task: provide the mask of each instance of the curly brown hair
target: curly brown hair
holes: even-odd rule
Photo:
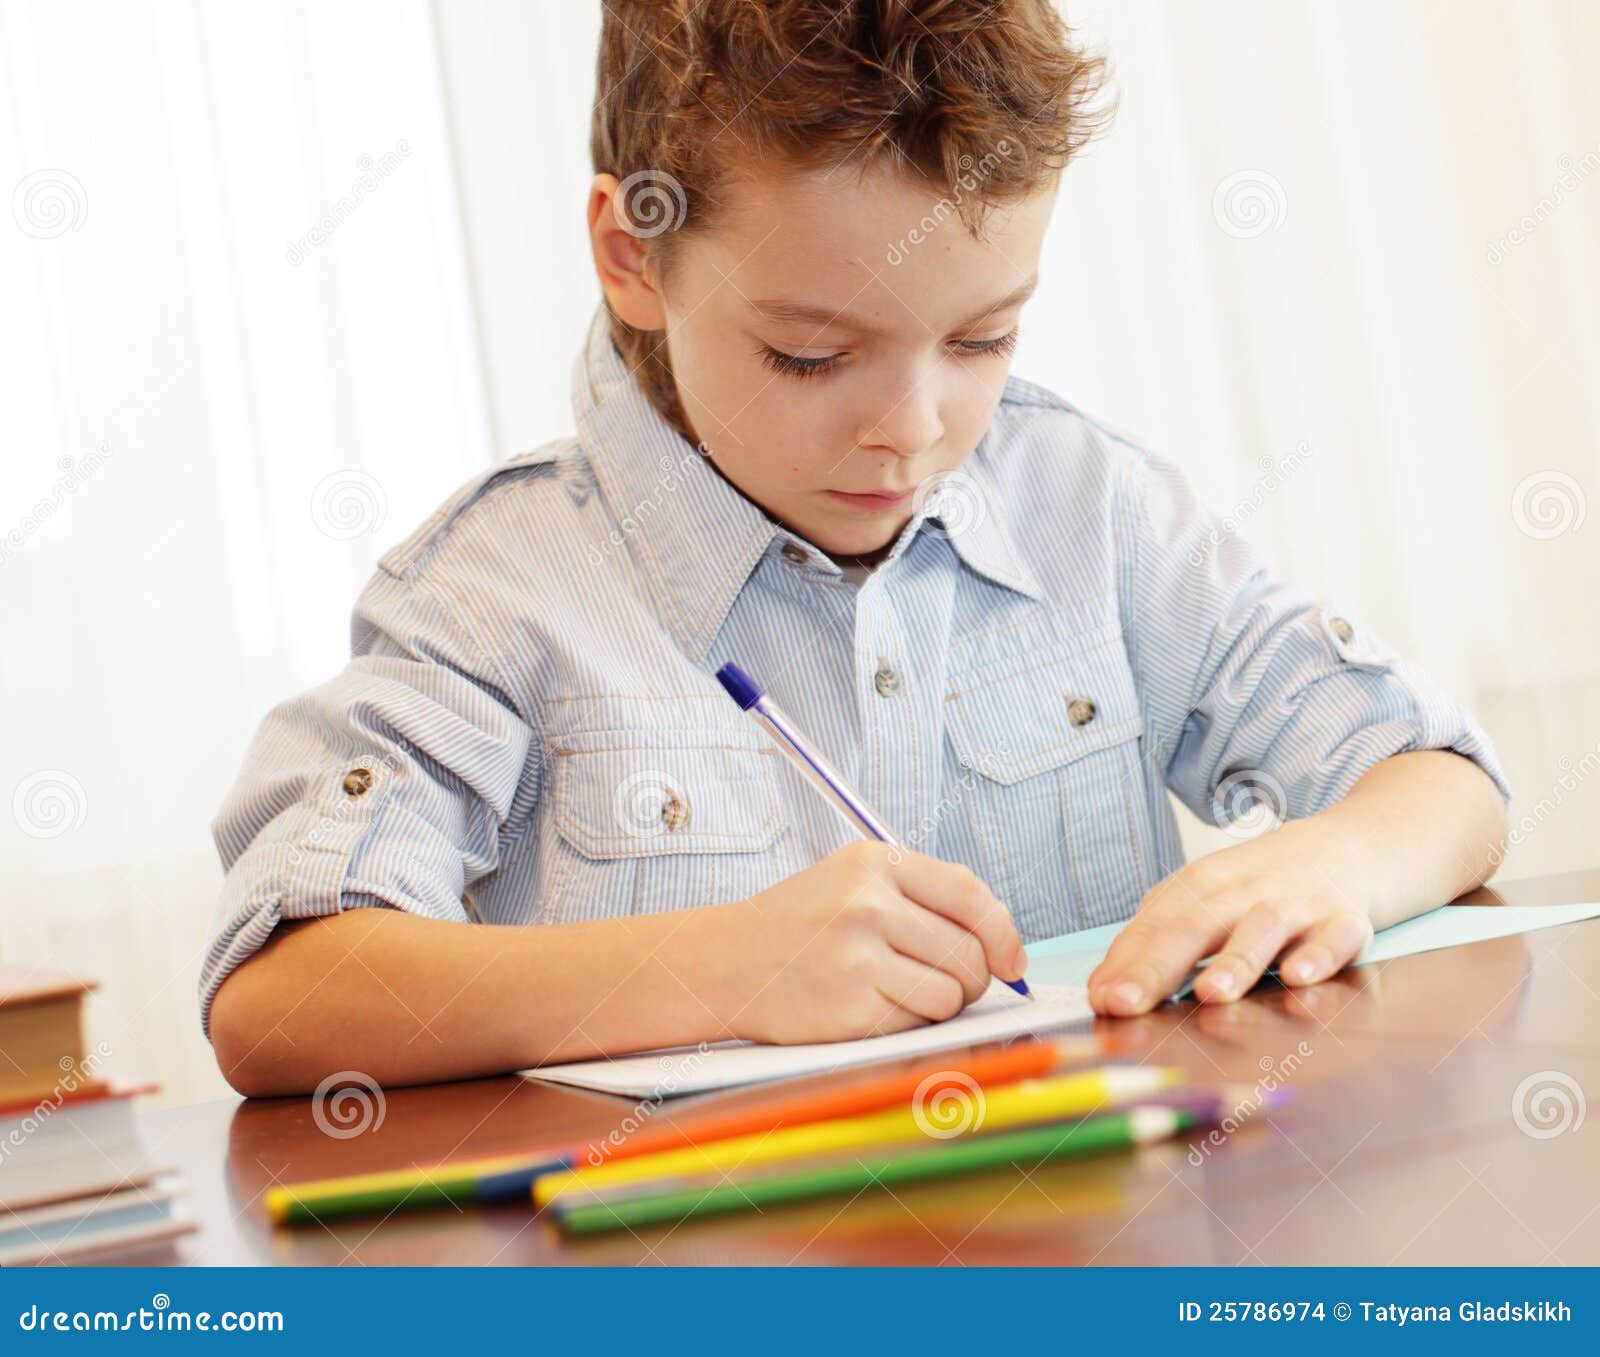
[[[662,286],[682,241],[718,220],[728,185],[743,169],[778,164],[801,171],[880,158],[947,191],[972,181],[971,166],[981,162],[985,172],[972,193],[956,193],[956,212],[976,237],[988,206],[1015,202],[1050,184],[1075,154],[1110,122],[1106,59],[1073,44],[1070,31],[1050,0],[604,0],[590,145],[594,171],[621,180],[620,206],[648,244],[648,264]],[[669,421],[687,434],[662,332],[637,331],[607,304],[613,339],[648,395]]]

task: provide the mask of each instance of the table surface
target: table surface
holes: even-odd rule
[[[382,1120],[346,1139],[319,1129],[310,1098],[225,1101],[147,1112],[139,1121],[151,1156],[182,1171],[196,1232],[173,1244],[106,1262],[233,1264],[1258,1264],[1443,1265],[1600,1263],[1600,1116],[1585,1121],[1586,1098],[1600,1091],[1600,919],[1361,967],[1311,989],[1292,993],[1269,983],[1231,1007],[1171,1004],[1138,1020],[1097,1020],[1095,1033],[1119,1044],[1119,1058],[1182,1066],[1194,1080],[1284,1085],[1294,1092],[1288,1107],[1245,1114],[1229,1131],[1112,1155],[568,1242],[529,1208],[448,1208],[284,1229],[268,1224],[260,1197],[273,1184],[603,1137],[636,1109],[631,1101],[509,1077],[384,1091]],[[1457,905],[1550,904],[1600,899],[1600,869],[1479,889]],[[709,1105],[703,1097],[652,1110],[655,1121]],[[727,1103],[750,1094],[707,1095]]]

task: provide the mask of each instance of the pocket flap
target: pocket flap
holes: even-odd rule
[[[1061,642],[968,669],[953,676],[946,702],[946,729],[961,766],[1002,784],[1011,784],[1140,735],[1142,724],[1136,689],[1119,636],[1113,633],[1085,640]]]
[[[735,853],[764,851],[773,844],[783,829],[770,764],[777,750],[751,746],[717,744],[652,732],[598,732],[564,736],[554,744],[550,766],[553,825],[565,840],[585,856],[599,859],[658,856],[681,853]]]

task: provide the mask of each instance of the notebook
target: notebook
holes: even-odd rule
[[[1546,906],[1444,905],[1378,932],[1358,963],[1371,964],[1419,953],[1584,921],[1600,915],[1600,901]],[[1058,984],[1083,984],[1105,955],[1112,940],[1125,925],[1125,920],[1028,945],[1030,985],[1036,978]],[[1183,999],[1192,991],[1194,978],[1192,974],[1172,996]]]
[[[779,1046],[740,1042],[652,1051],[630,1056],[546,1066],[524,1073],[539,1080],[637,1098],[655,1100],[718,1089],[829,1072],[879,1061],[915,1056],[1014,1036],[1044,1032],[1093,1020],[1085,989],[1079,986],[1031,985],[1035,999],[1022,998],[996,979],[986,994],[951,1020],[884,1036],[842,1042]]]

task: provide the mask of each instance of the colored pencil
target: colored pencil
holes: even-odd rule
[[[1078,1117],[1172,1089],[1183,1075],[1176,1067],[1112,1066],[1072,1075],[986,1087],[947,1084],[958,1119],[952,1127],[942,1127],[936,1087],[925,1102],[687,1146],[617,1162],[545,1174],[534,1183],[533,1200],[543,1206],[568,1194],[599,1191],[625,1184],[715,1171],[733,1172],[759,1165],[809,1158],[842,1150],[861,1152],[908,1142],[914,1143]]]
[[[927,1144],[923,1147],[872,1159],[851,1161],[699,1189],[596,1202],[580,1201],[552,1206],[553,1215],[564,1232],[576,1236],[798,1202],[825,1196],[929,1180],[1020,1164],[1031,1164],[1097,1153],[1166,1139],[1203,1123],[1203,1119],[1187,1109],[1143,1106],[1097,1117],[996,1135],[981,1135]]]
[[[548,1146],[518,1153],[286,1184],[269,1189],[262,1198],[269,1217],[279,1224],[298,1224],[362,1214],[454,1204],[526,1201],[536,1178],[565,1169],[640,1156],[681,1146],[861,1113],[910,1101],[925,1080],[934,1077],[964,1078],[985,1087],[1043,1075],[1088,1063],[1116,1050],[1103,1039],[1048,1041],[1025,1040],[965,1055],[949,1052],[910,1067],[859,1075],[811,1089],[792,1090],[728,1109],[712,1109],[679,1122],[643,1127],[626,1136]]]
[[[565,1192],[554,1202],[554,1209],[569,1210],[581,1203],[632,1200],[674,1192],[697,1191],[733,1183],[743,1185],[768,1177],[861,1161],[862,1154],[855,1148],[841,1148],[796,1159],[792,1159],[625,1182]],[[1265,1111],[1284,1105],[1289,1091],[1281,1089],[1265,1097],[1246,1085],[1224,1084],[1204,1088],[1178,1087],[1137,1098],[1120,1106],[1097,1109],[1094,1115],[1145,1107],[1170,1108],[1193,1115],[1201,1125],[1215,1125],[1229,1115],[1246,1116],[1240,1110],[1255,1099],[1256,1110]],[[1048,1123],[1058,1125],[1083,1118],[1063,1116]],[[901,1143],[900,1148],[911,1150],[912,1143]]]

